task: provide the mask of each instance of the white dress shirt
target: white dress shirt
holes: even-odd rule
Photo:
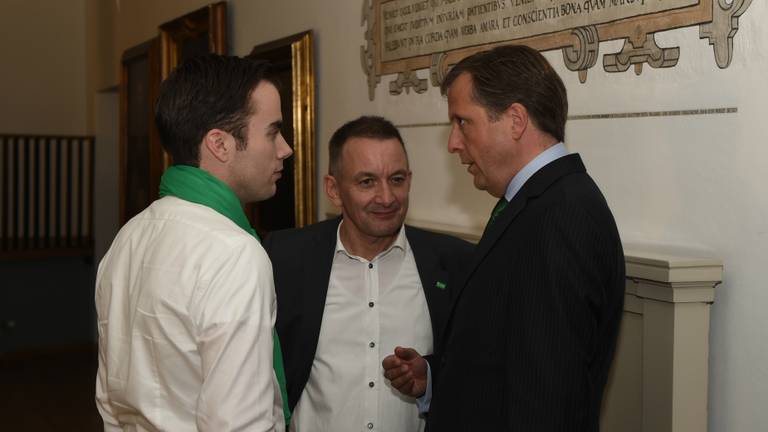
[[[398,346],[412,347],[421,353],[432,353],[433,339],[430,316],[413,254],[404,232],[402,227],[393,245],[370,261],[351,254],[343,246],[337,230],[337,244],[332,266],[317,348],[308,381],[293,413],[291,429],[297,432],[344,432],[363,431],[414,432],[424,430],[424,421],[420,418],[414,399],[402,396],[383,376],[382,359]]]
[[[570,154],[562,141],[549,147],[526,164],[512,179],[508,185],[505,192],[505,198],[508,202],[512,200],[527,181],[543,167],[556,160]]]
[[[105,431],[284,431],[280,392],[273,370],[273,329],[276,306],[271,264],[259,242],[227,218],[209,208],[170,196],[156,201],[122,228],[99,266],[95,293],[99,338],[99,365],[96,389],[97,406],[104,420]]]

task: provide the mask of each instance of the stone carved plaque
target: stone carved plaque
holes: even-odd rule
[[[603,69],[608,72],[624,72],[632,65],[636,74],[640,74],[645,63],[654,68],[675,66],[679,57],[679,47],[658,47],[653,33],[675,28],[699,25],[701,39],[707,38],[714,48],[716,65],[721,68],[728,67],[732,58],[732,39],[738,28],[738,18],[747,8],[752,0],[363,0],[362,24],[366,24],[366,45],[361,47],[362,66],[368,77],[369,97],[372,101],[381,75],[398,73],[398,77],[389,84],[391,94],[401,94],[403,90],[421,93],[428,89],[427,79],[419,77],[416,71],[429,68],[432,85],[439,86],[449,66],[474,53],[502,44],[525,44],[542,51],[561,49],[566,68],[578,73],[581,83],[586,81],[588,70],[597,63],[600,41],[624,39],[624,46],[620,52],[603,55]]]

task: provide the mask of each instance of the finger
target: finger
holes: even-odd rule
[[[395,349],[395,355],[400,359],[408,361],[420,357],[419,353],[415,350],[411,348],[397,347]]]
[[[386,370],[394,368],[396,368],[402,365],[402,362],[397,356],[393,355],[388,355],[383,359],[382,364],[383,368]]]
[[[412,374],[405,374],[391,381],[392,386],[404,393],[406,392],[404,388],[407,387],[409,390],[414,384],[414,380]]]
[[[402,376],[410,371],[409,367],[405,365],[402,366],[385,370],[384,375],[387,379],[391,380],[396,379]]]

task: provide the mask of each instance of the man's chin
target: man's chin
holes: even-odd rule
[[[397,221],[392,221],[385,224],[378,223],[371,226],[369,226],[368,234],[374,237],[393,237],[397,235],[403,223],[402,219]]]
[[[476,189],[483,191],[487,191],[487,183],[484,179],[478,178],[476,175],[473,180],[473,183]]]
[[[254,203],[264,201],[271,198],[276,194],[277,190],[276,186],[273,183],[272,187],[258,193],[254,193],[246,203]]]

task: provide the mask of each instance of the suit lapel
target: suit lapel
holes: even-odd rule
[[[467,268],[463,278],[460,282],[450,310],[450,317],[453,317],[453,310],[461,295],[464,289],[476,270],[499,239],[507,228],[521,212],[527,204],[527,198],[523,193],[518,193],[502,212],[499,214],[494,223],[487,227],[475,249],[471,263]]]
[[[446,316],[439,311],[445,311],[448,304],[446,299],[450,299],[450,294],[436,291],[437,290],[450,290],[452,287],[445,282],[449,282],[448,277],[448,272],[440,266],[440,261],[434,250],[419,231],[405,225],[406,237],[413,253],[422,287],[430,314],[434,340],[438,340],[438,335],[443,323],[442,317]],[[438,283],[443,283],[442,287],[437,286]]]
[[[438,261],[436,256],[427,248],[421,243],[418,235],[414,230],[409,227],[405,226],[406,230],[406,236],[413,253],[421,283],[427,297],[427,301],[430,301],[430,290],[426,288],[433,285],[437,279],[434,272],[438,267]]]
[[[530,178],[491,225],[487,226],[475,250],[472,262],[465,273],[465,277],[458,286],[458,291],[454,297],[446,327],[450,325],[453,318],[455,308],[465,288],[480,265],[494,246],[513,222],[523,211],[527,205],[529,200],[542,194],[555,182],[569,174],[577,172],[586,172],[579,154],[570,154],[554,161],[543,167]],[[450,331],[446,328],[443,334],[444,338]]]
[[[310,364],[314,358],[324,311],[336,243],[336,233],[340,218],[323,226],[316,232],[308,245],[308,253],[304,254],[308,262],[303,278],[303,290],[304,298],[302,302],[304,316],[301,320],[303,330],[299,336],[304,338],[304,345],[307,349],[307,354]]]

